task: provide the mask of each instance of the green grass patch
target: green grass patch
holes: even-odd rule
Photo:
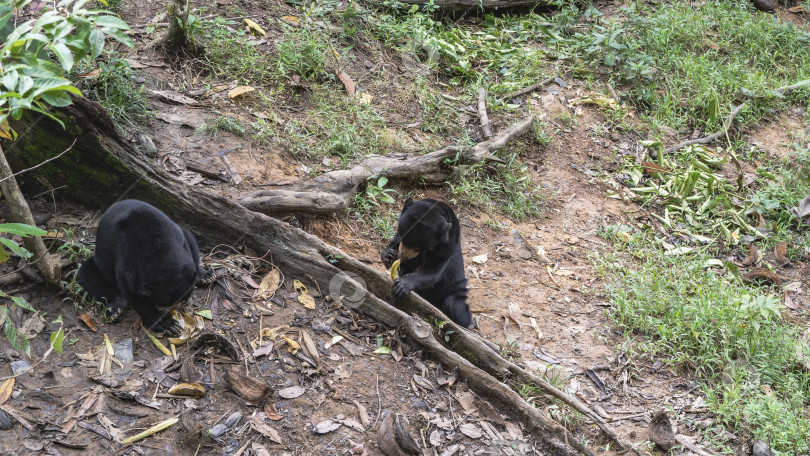
[[[519,16],[506,15],[502,16],[484,15],[481,25],[462,25],[435,19],[433,14],[439,6],[430,3],[421,7],[396,1],[387,1],[378,13],[368,19],[372,33],[386,45],[401,52],[410,54],[442,74],[450,77],[450,85],[469,83],[477,85],[484,80],[490,80],[497,84],[493,90],[508,92],[529,84],[540,74],[545,63],[545,54],[539,45],[545,27],[535,15]]]
[[[203,126],[199,127],[200,133],[207,133],[215,136],[222,132],[230,132],[242,136],[247,136],[247,129],[243,122],[236,118],[226,115],[221,115],[208,121]]]
[[[562,57],[573,60],[582,59],[595,68],[604,69],[628,91],[633,102],[656,126],[701,128],[711,131],[719,129],[721,121],[742,98],[752,101],[740,117],[745,122],[754,122],[766,114],[767,109],[784,105],[784,98],[772,92],[776,88],[810,78],[810,34],[771,15],[756,13],[749,1],[708,1],[700,5],[678,1],[669,1],[649,6],[641,2],[632,3],[617,17],[608,21],[597,21],[586,31],[580,31],[570,19],[593,10],[568,7],[556,18],[552,42]],[[806,103],[810,90],[805,88],[787,96],[788,100]]]
[[[325,67],[328,49],[328,45],[322,36],[305,30],[293,30],[285,33],[284,39],[277,46],[278,51],[277,66],[279,73],[285,76],[290,76],[296,74],[305,80],[310,80],[327,75]]]
[[[810,350],[797,328],[783,322],[781,298],[764,290],[745,286],[738,278],[706,268],[707,255],[676,256],[666,255],[645,235],[636,235],[623,249],[630,257],[604,257],[597,260],[597,266],[608,283],[607,292],[612,305],[610,315],[614,321],[636,345],[637,349],[652,359],[667,359],[672,365],[690,367],[702,382],[709,406],[721,422],[734,431],[749,431],[754,437],[770,441],[777,454],[810,454],[810,422],[807,405],[810,400]]]
[[[125,127],[130,127],[150,119],[153,114],[148,108],[143,95],[144,87],[132,81],[132,70],[126,61],[118,57],[112,55],[106,60],[99,60],[95,62],[86,61],[78,65],[71,74],[71,79],[77,79],[79,75],[85,74],[96,68],[98,72],[97,76],[84,78],[86,88],[84,92],[88,98],[97,101],[103,106],[118,125]]]
[[[306,119],[287,122],[285,126],[286,136],[280,140],[287,143],[290,150],[298,157],[307,159],[313,162],[320,162],[324,157],[335,156],[341,160],[342,166],[348,166],[355,159],[374,153],[387,153],[402,147],[394,135],[387,130],[386,123],[372,104],[367,104],[355,99],[350,98],[323,85],[316,85],[312,87],[313,93],[312,101],[315,106]]]
[[[502,152],[498,155],[507,163],[501,164],[480,162],[476,164],[458,166],[452,178],[448,183],[454,199],[465,201],[477,206],[492,209],[497,209],[514,220],[522,221],[537,217],[542,213],[543,201],[540,191],[533,183],[527,166],[518,157],[515,152]]]
[[[240,84],[260,84],[272,78],[274,74],[275,62],[270,56],[261,52],[249,42],[249,35],[234,21],[221,18],[200,20],[199,30],[192,35],[198,37],[205,50],[202,60],[207,70],[212,76],[230,81],[236,80]]]

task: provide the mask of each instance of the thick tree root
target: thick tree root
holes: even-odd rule
[[[471,147],[449,146],[425,155],[370,156],[348,170],[337,170],[325,173],[307,182],[292,184],[285,188],[261,190],[249,193],[242,198],[241,204],[249,209],[267,214],[288,213],[332,213],[349,207],[357,190],[369,177],[378,175],[390,178],[417,179],[426,183],[440,183],[446,181],[450,173],[444,165],[446,160],[456,160],[460,163],[475,163],[485,160],[502,162],[492,154],[502,148],[510,141],[530,129],[533,121],[533,116],[528,116],[510,127],[500,135]]]
[[[604,423],[583,404],[501,357],[488,341],[451,323],[450,348],[446,347],[434,335],[434,329],[423,320],[388,304],[392,282],[382,271],[376,270],[297,228],[229,201],[202,188],[186,186],[140,158],[137,152],[112,126],[103,110],[96,104],[82,99],[64,110],[67,132],[79,135],[76,152],[55,162],[59,166],[38,168],[38,179],[44,179],[52,185],[69,184],[70,196],[86,203],[96,202],[105,207],[120,198],[137,198],[159,206],[171,218],[191,227],[204,242],[247,246],[255,251],[269,252],[272,260],[289,277],[315,281],[320,288],[348,307],[360,312],[389,327],[401,329],[424,353],[440,362],[449,370],[457,366],[463,379],[480,395],[495,400],[530,429],[545,453],[552,455],[594,455],[592,451],[559,424],[528,403],[504,382],[529,383],[541,387],[588,416],[601,427]],[[52,134],[63,130],[49,120],[43,120],[36,126],[49,134],[29,134],[22,139],[16,159],[23,162],[37,156],[28,152],[47,146],[63,149],[74,139],[67,133],[63,136]],[[510,129],[514,133],[474,147],[474,156],[483,157],[532,124],[529,118]],[[405,310],[424,316],[432,315],[449,320],[427,302],[413,294],[403,306]],[[605,432],[615,440],[615,434],[605,427]],[[89,163],[82,166],[78,159]],[[96,199],[83,198],[92,194]],[[99,181],[103,181],[102,194]]]

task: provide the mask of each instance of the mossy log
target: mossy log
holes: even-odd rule
[[[59,117],[65,122],[66,130],[49,119],[28,119],[29,125],[14,125],[21,136],[14,145],[6,144],[10,160],[20,168],[36,164],[64,150],[77,138],[76,144],[70,153],[21,176],[51,189],[58,189],[58,195],[91,206],[104,208],[120,198],[137,198],[158,206],[173,219],[189,227],[204,243],[244,245],[258,252],[268,252],[274,264],[281,268],[287,276],[313,282],[349,307],[391,328],[399,328],[418,348],[450,370],[458,366],[462,378],[479,394],[500,404],[508,413],[526,426],[547,455],[594,455],[592,451],[559,424],[525,401],[507,383],[528,383],[556,392],[555,396],[587,415],[623,448],[628,448],[604,422],[577,399],[557,390],[529,372],[502,358],[484,338],[450,322],[444,329],[450,340],[449,347],[440,342],[433,327],[421,318],[447,320],[438,310],[414,294],[398,308],[389,304],[392,283],[388,275],[353,258],[342,251],[301,230],[263,214],[255,212],[199,187],[189,187],[153,166],[118,132],[104,110],[98,104],[77,98],[75,104],[60,110]],[[342,297],[344,290],[361,290],[348,298]]]

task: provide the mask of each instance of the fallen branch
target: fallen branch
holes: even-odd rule
[[[701,138],[683,141],[666,149],[665,153],[669,154],[691,145],[700,144],[708,144],[726,135],[732,123],[747,105],[747,101],[735,107],[725,121],[722,129],[710,135]],[[781,87],[773,91],[782,94],[804,87],[810,84],[810,80],[806,80],[798,83]]]
[[[426,183],[441,183],[447,180],[450,174],[444,165],[446,160],[455,160],[459,163],[477,163],[485,160],[504,163],[492,154],[502,148],[511,140],[530,129],[534,116],[528,116],[510,127],[500,135],[470,147],[449,146],[425,155],[369,156],[350,169],[330,171],[304,183],[295,183],[279,188],[254,191],[243,196],[240,203],[246,208],[267,214],[298,212],[311,213],[330,213],[348,208],[357,190],[370,176],[385,176],[389,178],[410,179],[417,178]]]
[[[503,99],[510,100],[522,95],[526,94],[545,86],[555,79],[551,77],[537,83],[516,91],[503,96]]]
[[[491,138],[493,134],[489,124],[489,120],[488,115],[486,109],[486,89],[482,87],[479,90],[479,95],[477,107],[477,112],[479,117],[480,123],[484,138],[487,139]]]

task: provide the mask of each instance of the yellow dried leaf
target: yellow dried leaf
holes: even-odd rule
[[[166,429],[172,426],[178,422],[180,418],[170,418],[151,427],[145,431],[133,436],[126,439],[121,442],[124,445],[130,444],[152,435],[156,433]]]
[[[360,93],[357,97],[360,102],[364,104],[371,104],[372,100],[373,100],[373,96],[367,92]]]
[[[8,378],[0,387],[0,405],[6,402],[11,395],[15,384],[15,378]]]
[[[167,356],[171,356],[172,352],[153,335],[148,331],[144,328],[144,330],[149,338],[158,349]]]
[[[168,390],[168,393],[174,395],[196,397],[201,397],[205,395],[205,389],[201,384],[197,383],[179,383]]]
[[[294,16],[288,16],[290,15],[286,16],[283,16],[282,18],[283,20],[293,24],[300,24],[300,19]]]
[[[7,120],[3,120],[0,124],[0,138],[5,139],[14,140],[14,134]]]
[[[257,296],[261,299],[267,299],[271,297],[279,287],[281,283],[280,273],[278,269],[274,268],[263,278],[260,284],[258,289]]]
[[[262,27],[252,20],[247,18],[243,19],[246,25],[251,29],[255,31],[264,37],[268,36],[267,35],[265,31]]]
[[[106,333],[104,333],[104,337],[106,349],[106,351],[109,356],[113,356],[114,354],[114,350],[110,341]]]
[[[293,284],[295,291],[299,293],[298,300],[305,308],[310,309],[315,309],[315,301],[313,297],[309,294],[306,286],[302,284],[299,280],[295,280]]]
[[[255,90],[255,88],[251,86],[238,86],[228,91],[228,97],[232,99],[239,97]]]
[[[282,336],[284,340],[288,343],[289,347],[289,351],[294,354],[300,349],[300,344],[296,341],[285,336]]]

